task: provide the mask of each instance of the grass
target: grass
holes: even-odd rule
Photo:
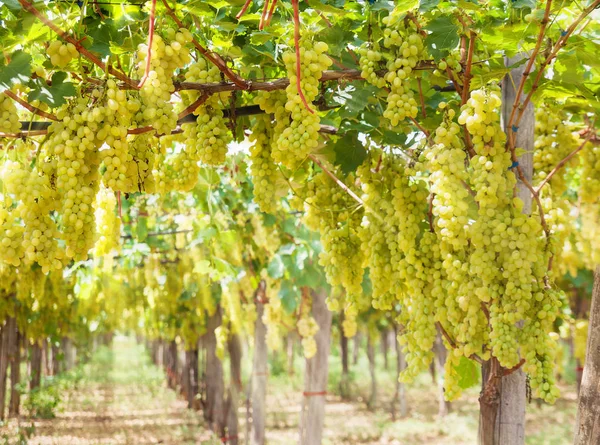
[[[35,433],[28,441],[26,437],[30,432],[32,422],[24,419],[0,430],[0,444],[36,445],[63,444],[75,445],[168,444],[179,445],[194,444],[215,445],[221,443],[203,425],[201,413],[187,410],[185,402],[166,386],[163,372],[151,363],[147,352],[131,339],[116,337],[112,348],[100,347],[88,364],[61,378],[61,400],[54,419],[34,419]],[[408,417],[393,421],[390,413],[395,384],[395,357],[390,350],[389,369],[384,369],[382,353],[377,354],[378,398],[372,410],[367,409],[366,402],[370,395],[370,380],[367,358],[362,354],[356,364],[351,364],[351,381],[352,401],[343,401],[337,394],[341,373],[341,361],[334,346],[330,360],[329,383],[323,445],[387,444],[392,445],[471,445],[476,443],[478,423],[478,388],[467,390],[460,400],[452,404],[452,411],[443,418],[438,418],[438,390],[429,374],[423,374],[407,388]],[[271,354],[267,402],[267,436],[269,445],[288,445],[297,441],[297,430],[303,382],[303,358],[295,356],[293,372],[288,374],[287,359],[283,352],[278,355]],[[576,412],[576,395],[572,384],[563,388],[563,397],[553,406],[533,402],[527,406],[526,445],[564,445],[572,443],[572,433]],[[251,356],[247,353],[243,360],[244,383],[248,381],[251,368]],[[240,432],[245,432],[245,392],[239,412]],[[224,363],[224,371],[228,371],[228,363]]]

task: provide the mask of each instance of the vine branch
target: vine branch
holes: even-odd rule
[[[147,51],[146,58],[145,71],[143,77],[141,78],[137,88],[141,89],[145,83],[148,77],[150,71],[151,65],[152,46],[153,42],[154,32],[155,16],[156,4],[156,0],[152,0],[149,21],[149,26],[147,46],[148,46]]]

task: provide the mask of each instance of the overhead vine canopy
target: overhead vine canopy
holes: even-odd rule
[[[550,336],[565,296],[554,282],[566,272],[599,263],[600,155],[595,123],[600,81],[598,0],[588,1],[327,1],[151,1],[146,3],[3,0],[0,7],[0,142],[2,146],[0,227],[3,292],[23,301],[44,291],[30,285],[50,273],[47,295],[79,294],[81,319],[87,324],[104,304],[107,325],[144,326],[149,335],[180,335],[191,345],[202,331],[204,313],[214,311],[213,287],[220,287],[222,304],[235,329],[244,329],[240,310],[249,308],[259,279],[269,277],[270,290],[282,297],[268,309],[271,342],[275,344],[286,315],[297,307],[290,296],[320,280],[316,257],[329,284],[345,291],[331,294],[330,308],[345,310],[347,335],[355,332],[357,314],[371,306],[382,312],[398,309],[408,366],[402,377],[409,380],[429,365],[437,328],[443,332],[446,346],[454,351],[447,360],[447,397],[461,393],[455,368],[465,361],[496,360],[507,373],[523,365],[538,396],[552,402],[558,395],[553,376],[554,344]],[[525,151],[516,141],[529,103],[537,108],[533,176],[518,161]],[[299,328],[307,356],[313,355],[315,326],[301,304]],[[517,91],[514,103],[503,103],[501,80]],[[128,299],[109,298],[127,275]],[[533,200],[532,212],[516,194],[518,187]],[[511,70],[525,67],[522,77],[510,77]],[[81,270],[95,269],[95,281]],[[501,107],[509,109],[501,123]]]

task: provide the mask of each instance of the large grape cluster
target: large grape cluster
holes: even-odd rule
[[[6,207],[1,210],[3,214],[1,218],[6,229],[2,243],[5,248],[3,257],[5,261],[16,266],[21,264],[29,265],[37,263],[44,273],[63,268],[64,264],[65,253],[58,243],[59,233],[55,223],[50,216],[54,203],[54,196],[47,177],[40,175],[37,169],[31,169],[21,162],[13,161],[6,161],[2,174],[5,192],[14,197],[15,208]],[[30,145],[26,145],[25,149],[31,149]]]
[[[139,192],[154,193],[155,189],[155,185],[153,173],[156,163],[157,156],[160,152],[161,145],[158,138],[153,134],[149,132],[141,134],[128,136],[127,144],[130,155],[127,162],[126,184],[123,191],[130,193]]]
[[[213,95],[202,104],[197,107],[194,113],[197,117],[196,123],[182,125],[186,138],[186,152],[190,161],[200,161],[209,165],[218,165],[224,163],[227,153],[227,146],[231,139],[221,107],[220,102],[225,99],[225,94]],[[191,65],[185,76],[187,82],[216,83],[220,81],[220,71],[214,66],[207,63],[205,59],[200,58],[197,62]],[[191,101],[195,101],[199,96],[199,92],[191,92],[187,94]]]
[[[252,162],[250,169],[254,188],[253,189],[254,200],[258,205],[261,211],[268,213],[273,213],[277,208],[277,184],[280,176],[278,168],[271,157],[272,125],[269,117],[263,116],[257,119],[249,138],[253,144],[250,150],[250,158]]]
[[[582,173],[580,193],[581,199],[584,203],[593,204],[600,203],[600,145],[594,144],[588,144],[582,151],[581,161],[582,163]]]
[[[147,79],[140,90],[140,94],[143,105],[141,114],[145,124],[150,125],[159,133],[168,134],[177,127],[177,115],[171,102],[171,95],[174,90],[173,78],[176,70],[187,65],[191,60],[187,44],[192,41],[192,34],[186,29],[175,30],[171,27],[164,30],[165,38],[163,39],[159,34],[155,34],[152,42],[150,68],[147,74]],[[138,60],[137,69],[138,76],[142,77],[146,70],[146,61],[148,48],[146,44],[140,44],[137,51]]]
[[[94,254],[98,256],[106,255],[117,249],[120,244],[120,234],[121,220],[117,214],[117,201],[114,192],[102,185],[99,190],[95,203],[95,212],[97,239],[94,250]]]
[[[318,134],[320,127],[320,119],[316,112],[307,109],[301,98],[297,88],[296,55],[294,51],[287,51],[283,56],[290,83],[286,89],[287,100],[285,108],[291,115],[290,126],[284,129],[273,149],[272,155],[275,161],[281,163],[294,171],[318,145]],[[300,86],[308,106],[312,107],[312,103],[319,93],[319,80],[322,74],[332,63],[330,59],[326,54],[328,47],[324,42],[313,42],[308,39],[301,39],[299,43],[300,47]]]
[[[423,40],[412,22],[408,23],[395,14],[384,18],[384,35],[383,46],[395,54],[387,65],[388,71],[384,78],[390,86],[390,92],[386,109],[383,114],[390,122],[392,126],[396,126],[406,118],[415,118],[418,113],[418,106],[410,86],[409,77],[413,70],[424,57],[424,47]]]
[[[314,337],[318,331],[319,327],[314,318],[310,316],[306,315],[299,320],[297,324],[298,332],[302,338],[301,342],[303,349],[303,353],[305,358],[309,359],[315,356],[317,351],[317,346],[316,341]]]
[[[20,132],[21,126],[19,120],[17,109],[14,101],[3,93],[0,93],[0,133],[14,134]]]
[[[104,141],[99,137],[107,134],[100,132],[109,109],[101,105],[91,108],[87,99],[80,98],[61,107],[57,113],[58,120],[49,127],[49,136],[42,154],[44,159],[43,170],[54,182],[60,201],[58,207],[62,237],[66,244],[66,253],[68,258],[76,260],[85,259],[95,240],[94,203],[98,187],[100,157],[99,148]]]
[[[349,295],[354,296],[362,293],[363,265],[364,258],[358,235],[362,213],[356,202],[343,190],[324,172],[320,172],[309,182],[306,200],[306,210],[305,221],[308,227],[320,232],[323,249],[319,256],[319,263],[324,269],[328,282],[332,285],[342,285]],[[346,183],[353,184],[353,176],[348,176]]]

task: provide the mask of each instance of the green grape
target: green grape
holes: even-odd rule
[[[324,172],[319,172],[307,185],[305,224],[309,227],[320,232],[323,249],[319,256],[319,263],[324,269],[327,280],[332,286],[342,285],[349,295],[356,295],[362,293],[363,266],[364,256],[360,246],[360,240],[358,236],[362,214],[355,201],[343,190]],[[345,182],[351,184],[355,181],[349,175]]]
[[[317,113],[309,111],[303,103],[297,88],[296,57],[295,52],[290,51],[283,53],[283,58],[290,83],[286,89],[287,101],[284,108],[291,116],[290,125],[282,131],[276,143],[273,147],[272,154],[274,160],[293,170],[297,169],[302,162],[317,148],[318,144],[320,125],[320,119]],[[313,42],[308,39],[301,39],[299,43],[300,47],[300,86],[309,107],[319,93],[319,80],[322,74],[332,63],[326,53],[328,46],[323,42]]]
[[[95,205],[95,212],[97,239],[94,250],[94,255],[99,256],[107,255],[120,246],[120,233],[121,221],[116,212],[117,204],[117,200],[113,192],[102,184],[97,195]]]
[[[224,116],[219,103],[227,98],[225,94],[221,93],[210,97],[207,101],[197,107],[194,113],[197,117],[196,124],[183,124],[182,127],[184,131],[186,144],[185,150],[190,160],[202,162],[209,165],[219,165],[225,162],[228,144],[231,140],[231,136],[226,124]],[[186,82],[214,83],[220,82],[220,71],[214,65],[210,65],[201,57],[197,62],[191,65],[186,75]],[[199,97],[199,92],[188,92],[189,100],[193,102]]]
[[[587,144],[589,145],[582,150],[581,160],[582,164],[580,195],[581,199],[584,203],[595,204],[600,203],[600,145],[594,144]]]
[[[64,68],[74,58],[78,57],[78,53],[77,49],[74,44],[70,43],[63,43],[59,40],[55,40],[50,43],[48,47],[47,52],[50,57],[51,64],[60,68]]]
[[[385,27],[383,45],[394,55],[387,65],[388,71],[385,76],[385,80],[390,85],[387,107],[383,114],[390,122],[393,128],[406,118],[415,118],[418,113],[418,106],[410,86],[409,77],[416,66],[425,56],[425,49],[422,38],[412,22],[406,22],[393,14],[383,19]]]
[[[368,42],[365,42],[358,50],[358,54],[360,55],[359,64],[361,71],[361,77],[371,84],[379,88],[383,88],[386,84],[386,80],[383,78],[378,76],[377,72],[380,68],[383,59],[383,55],[377,46],[378,45],[372,45]]]
[[[573,355],[579,362],[580,366],[584,366],[586,360],[587,342],[588,336],[589,324],[588,320],[580,319],[576,320],[572,328],[573,332],[573,336],[574,350]]]
[[[157,154],[159,154],[161,147],[159,139],[151,133],[144,133],[137,135],[129,135],[127,139],[127,144],[130,156],[127,162],[126,182],[123,191],[129,193],[141,192],[154,193],[156,188],[153,173],[156,166]]]
[[[140,90],[140,95],[143,106],[141,110],[139,119],[146,125],[151,125],[160,134],[169,134],[177,125],[177,115],[171,102],[171,95],[175,89],[173,82],[174,74],[177,69],[186,66],[191,60],[187,44],[192,41],[192,34],[184,28],[176,31],[170,27],[163,31],[168,39],[163,39],[160,35],[155,34],[152,42],[150,68],[147,74],[147,79]],[[139,44],[137,52],[138,61],[137,70],[139,77],[143,76],[146,70],[147,44]]]
[[[250,158],[252,162],[250,169],[252,180],[254,186],[253,190],[254,200],[258,205],[262,212],[273,213],[277,210],[278,206],[276,193],[277,191],[277,184],[280,178],[280,173],[271,156],[272,130],[271,120],[267,116],[258,117],[249,138],[253,144],[250,149]]]
[[[0,93],[0,133],[4,133],[11,134],[18,133],[21,129],[19,118],[16,106],[13,100],[7,96],[3,93]]]
[[[53,179],[60,202],[57,209],[61,217],[60,221],[61,237],[66,242],[66,255],[69,259],[80,260],[87,258],[88,252],[94,243],[95,234],[94,211],[93,206],[98,186],[98,169],[100,162],[99,148],[104,141],[100,137],[107,137],[107,131],[101,131],[105,117],[110,112],[107,107],[100,105],[91,107],[87,99],[81,98],[66,104],[57,111],[58,121],[53,122],[48,129],[48,139],[42,153],[43,164],[42,169],[47,176]]]

